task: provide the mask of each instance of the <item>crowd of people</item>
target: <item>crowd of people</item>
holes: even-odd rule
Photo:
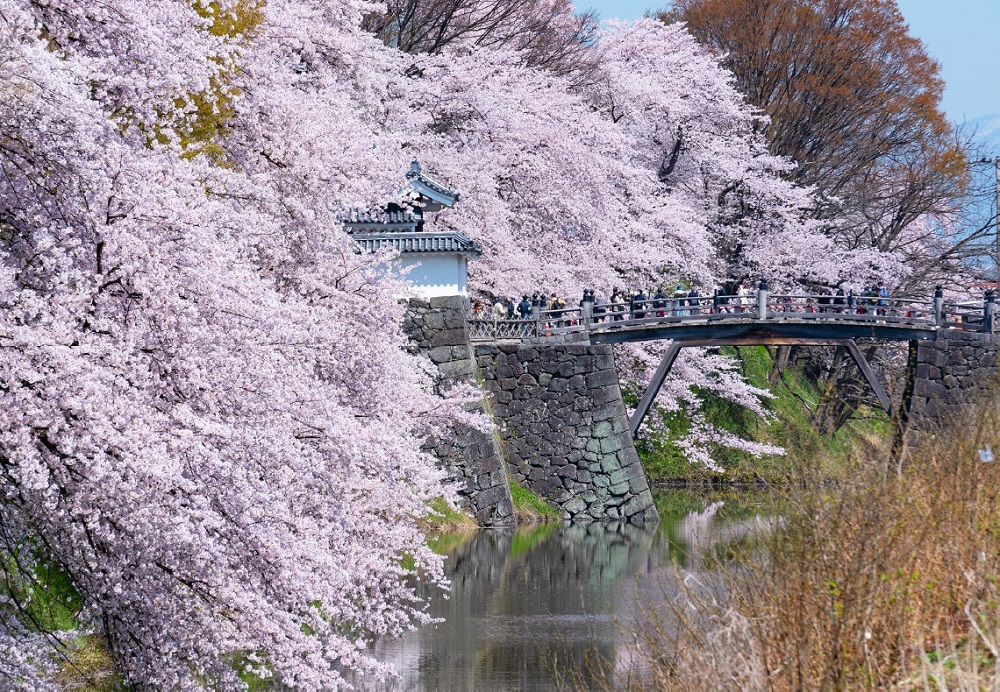
[[[731,286],[729,292],[717,287],[705,296],[694,286],[687,288],[679,282],[672,292],[661,286],[650,296],[644,290],[627,291],[615,286],[608,297],[593,293],[592,319],[595,323],[672,316],[679,317],[704,314],[748,313],[756,310],[757,292],[741,284]],[[535,320],[535,308],[549,321],[572,324],[581,317],[578,308],[584,304],[581,299],[574,308],[568,308],[568,302],[554,293],[536,292],[530,295],[524,293],[519,300],[514,296],[498,296],[489,303],[475,299],[472,304],[473,315],[478,319],[507,320]],[[841,286],[831,293],[806,297],[798,302],[791,296],[782,296],[779,303],[769,303],[772,310],[779,306],[786,312],[842,312],[849,311],[859,314],[887,314],[889,301],[888,290],[882,282],[876,282],[857,295]]]

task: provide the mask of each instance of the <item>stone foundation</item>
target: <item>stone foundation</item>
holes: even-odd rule
[[[460,484],[459,493],[462,505],[485,527],[510,527],[515,525],[514,511],[503,458],[493,436],[457,422],[451,426],[450,433],[442,439],[430,438],[424,447],[436,456],[448,472],[449,477]],[[460,296],[427,300],[409,300],[404,327],[412,342],[414,351],[425,355],[437,366],[438,374],[436,385],[442,394],[459,382],[475,382],[475,364],[467,335],[465,319],[468,301]]]
[[[494,418],[500,426],[502,447],[512,477],[562,510],[563,519],[579,521],[625,521],[642,524],[658,520],[645,474],[633,444],[610,345],[548,344],[476,346],[475,352],[479,371],[490,399]]]
[[[907,422],[909,426],[920,428],[955,420],[960,416],[964,405],[984,395],[988,384],[996,378],[998,364],[997,338],[991,334],[968,331],[947,330],[940,332],[936,340],[911,343],[911,357],[912,379],[908,384],[906,398]]]

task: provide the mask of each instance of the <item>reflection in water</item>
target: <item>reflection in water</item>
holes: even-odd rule
[[[394,665],[402,677],[392,688],[408,690],[518,690],[551,689],[565,670],[577,670],[585,686],[595,660],[611,662],[618,668],[625,667],[622,622],[629,622],[637,607],[648,607],[676,594],[678,566],[685,573],[701,574],[726,545],[749,540],[768,527],[756,497],[706,498],[682,490],[656,497],[662,520],[658,527],[636,527],[623,524],[553,525],[520,529],[516,532],[480,531],[448,553],[447,568],[452,581],[451,595],[432,594],[430,612],[446,621],[377,645],[377,657]]]

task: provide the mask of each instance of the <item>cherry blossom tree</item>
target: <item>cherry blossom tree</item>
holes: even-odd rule
[[[441,561],[427,549],[415,522],[431,497],[447,493],[431,460],[419,450],[424,435],[462,410],[431,395],[425,366],[403,351],[402,310],[375,257],[358,256],[315,190],[334,187],[333,180],[319,180],[326,162],[304,150],[312,120],[275,150],[266,121],[234,138],[223,166],[206,157],[184,157],[182,137],[197,107],[190,95],[205,92],[243,45],[213,35],[210,22],[190,7],[122,1],[96,8],[83,4],[0,4],[2,144],[0,366],[0,466],[4,567],[9,581],[32,582],[37,553],[63,568],[82,597],[81,623],[104,637],[126,683],[153,687],[238,686],[237,668],[278,676],[287,684],[316,689],[338,685],[344,669],[380,675],[386,670],[365,652],[366,642],[428,620],[405,579],[413,570],[439,581]],[[17,593],[5,589],[0,606],[0,674],[12,685],[43,684],[46,665]],[[351,141],[360,149],[379,135],[370,128],[349,131],[359,114],[327,145],[334,150]],[[347,3],[329,8],[328,27],[356,26],[360,9]],[[345,185],[345,194],[373,197],[379,165]],[[282,55],[286,78],[298,75],[292,53],[274,50],[244,64],[256,70]],[[276,107],[259,115],[276,123],[285,115]],[[259,31],[289,28],[263,19]],[[275,102],[247,97],[243,107]],[[355,30],[360,45],[375,44]]]
[[[345,671],[381,676],[387,669],[365,652],[372,639],[428,620],[406,580],[414,571],[440,582],[441,561],[427,549],[415,524],[430,498],[450,494],[420,442],[447,420],[474,419],[432,393],[425,363],[405,353],[399,283],[386,276],[383,255],[360,255],[340,227],[339,213],[392,200],[413,157],[462,192],[463,202],[432,222],[459,227],[487,248],[471,279],[480,290],[501,293],[543,287],[571,297],[586,287],[645,286],[681,279],[706,286],[764,275],[788,289],[893,258],[837,252],[803,214],[811,193],[782,179],[788,163],[768,154],[727,74],[680,29],[650,21],[610,26],[594,37],[587,71],[553,69],[532,41],[479,41],[460,36],[429,51],[402,52],[365,28],[387,8],[358,0],[227,2],[0,0],[0,532],[7,582],[31,584],[39,559],[59,565],[82,596],[81,625],[103,636],[127,684],[152,687],[237,686],[240,667],[308,690],[342,685]],[[40,651],[61,639],[32,625],[20,590],[0,591],[0,674],[13,684],[45,685],[51,662]],[[746,386],[724,358],[701,353],[683,358],[662,402],[698,411],[694,383],[765,413],[760,392]],[[697,415],[685,446],[693,459],[711,464],[710,443],[771,452],[718,431]],[[534,3],[561,27],[577,26],[565,2]],[[652,350],[627,354],[622,363],[650,362]]]

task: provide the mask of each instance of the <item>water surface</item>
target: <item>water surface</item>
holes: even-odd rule
[[[565,525],[551,524],[508,531],[480,531],[469,534],[440,536],[436,545],[447,555],[446,570],[452,580],[451,595],[431,594],[430,613],[446,621],[379,644],[376,656],[395,665],[403,676],[393,689],[416,690],[550,690],[572,674],[575,687],[595,683],[595,676],[614,677],[633,667],[625,640],[637,613],[675,597],[679,589],[678,579],[696,579],[711,589],[719,562],[727,560],[735,544],[751,540],[767,530],[766,507],[769,498],[760,493],[678,491],[654,492],[661,518],[660,525],[642,528],[621,524]]]

